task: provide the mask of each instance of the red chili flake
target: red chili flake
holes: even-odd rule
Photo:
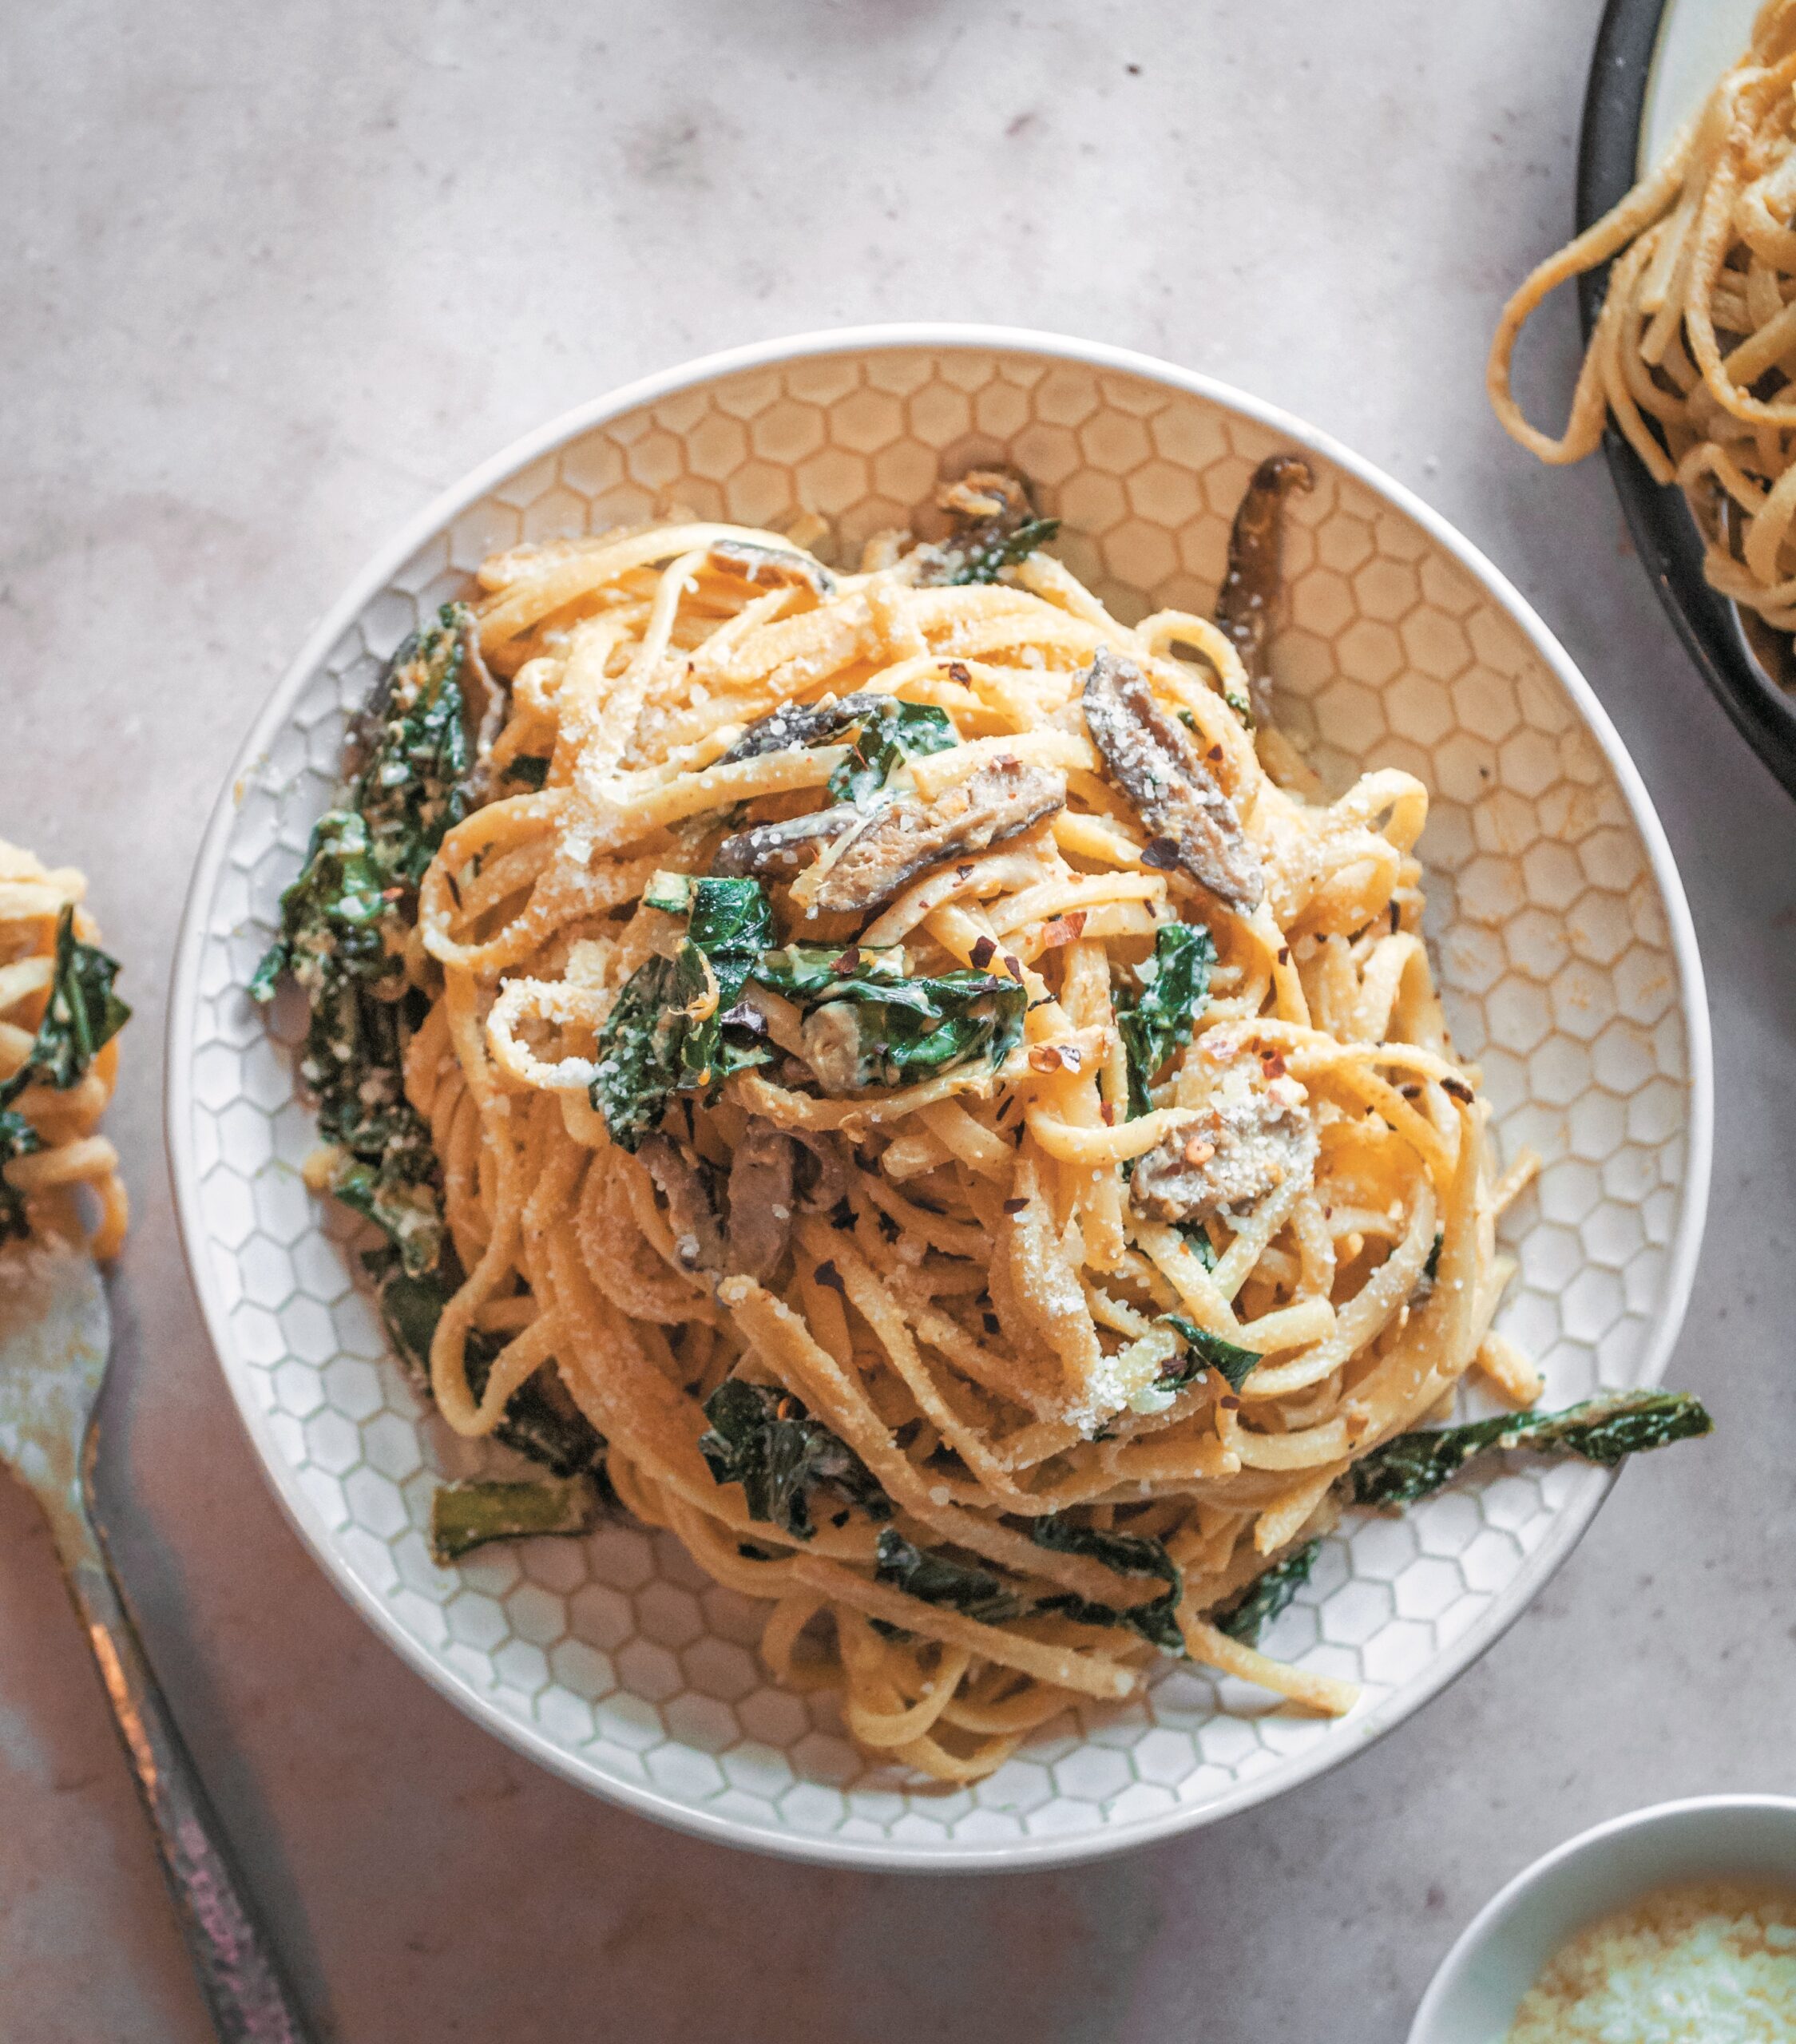
[[[964,881],[972,876],[976,869],[973,864],[969,863],[959,866],[956,869],[956,877],[958,881]]]
[[[797,1416],[799,1410],[798,1401],[788,1393],[779,1400],[775,1408],[776,1416],[782,1420],[790,1420]]]
[[[1281,946],[1278,954],[1278,961],[1280,965],[1289,965],[1291,955],[1288,947]]]
[[[1021,983],[1024,969],[1020,961],[1015,955],[1007,953],[1003,956],[1003,962],[1010,976]]]
[[[1006,1199],[1003,1203],[1002,1210],[1005,1214],[1013,1216],[1023,1211],[1029,1203],[1026,1198],[1019,1197]]]
[[[1219,743],[1210,748],[1207,757],[1211,762],[1219,762],[1223,756],[1223,749]]]
[[[1223,1408],[1232,1411],[1239,1409],[1243,1401],[1239,1396],[1230,1393],[1222,1396],[1218,1402]]]
[[[988,1311],[981,1314],[982,1325],[988,1333],[996,1335],[1001,1332],[1001,1324],[996,1313]]]
[[[851,945],[833,961],[831,972],[841,976],[851,974],[858,969],[862,962],[862,954],[858,946]]]
[[[1049,1073],[1061,1069],[1064,1060],[1061,1048],[1050,1044],[1031,1048],[1028,1054],[1028,1062],[1032,1069],[1041,1073]]]
[[[1082,934],[1088,912],[1081,909],[1053,919],[1044,926],[1042,937],[1044,949],[1059,948],[1077,940]]]
[[[949,664],[946,671],[950,679],[962,685],[969,683],[972,679],[969,670],[960,661],[953,661]]]
[[[817,1266],[814,1274],[815,1281],[835,1291],[842,1296],[846,1297],[846,1286],[840,1273],[833,1260],[827,1260]]]
[[[983,936],[977,939],[971,951],[971,959],[974,966],[981,969],[987,966],[997,951],[997,944],[991,937]]]
[[[1100,1104],[1101,1117],[1106,1127],[1114,1126],[1116,1116],[1116,1110],[1112,1103],[1104,1102]]]
[[[1281,1052],[1275,1050],[1262,1054],[1261,1060],[1263,1075],[1269,1080],[1284,1075],[1287,1068]]]
[[[1141,862],[1145,866],[1158,870],[1171,870],[1177,865],[1179,849],[1176,841],[1169,837],[1157,837],[1149,842],[1141,853]]]
[[[1442,1081],[1443,1090],[1453,1098],[1466,1104],[1472,1104],[1475,1097],[1472,1089],[1463,1082],[1456,1079],[1449,1078]]]

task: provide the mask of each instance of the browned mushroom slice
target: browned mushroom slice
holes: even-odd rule
[[[864,912],[884,905],[922,873],[956,856],[985,850],[1017,835],[1065,806],[1065,786],[1061,775],[1002,757],[951,786],[932,802],[902,797],[878,811],[856,831],[814,887],[807,881],[807,908],[813,912]]]
[[[828,695],[816,703],[788,703],[747,727],[739,739],[716,763],[724,766],[779,751],[811,745],[849,729],[892,699],[877,691],[862,691],[840,698]]]
[[[1314,1126],[1306,1111],[1269,1092],[1252,1094],[1243,1100],[1214,1105],[1199,1118],[1172,1131],[1156,1147],[1140,1158],[1130,1179],[1130,1198],[1135,1208],[1152,1219],[1172,1222],[1202,1222],[1220,1210],[1247,1209],[1294,1177],[1306,1183],[1314,1175],[1319,1147]]]
[[[1176,866],[1243,914],[1259,905],[1265,887],[1259,859],[1246,838],[1235,807],[1188,733],[1156,701],[1144,676],[1132,662],[1106,648],[1097,654],[1083,688],[1083,707],[1089,731],[1113,776],[1155,837],[1146,854],[1149,865]]]
[[[794,1139],[800,1147],[797,1186],[800,1206],[807,1212],[831,1213],[848,1197],[848,1169],[838,1138],[831,1134],[794,1131]]]
[[[747,541],[714,541],[707,555],[706,565],[713,571],[767,588],[801,586],[811,588],[821,599],[834,594],[836,581],[828,569],[809,555],[799,551],[763,548]]]
[[[1283,513],[1285,500],[1294,490],[1309,491],[1314,488],[1314,474],[1302,457],[1279,453],[1260,462],[1237,509],[1231,531],[1227,571],[1216,601],[1215,621],[1235,646],[1246,670],[1256,723],[1271,723],[1271,679],[1266,660],[1267,644],[1282,577]]]
[[[692,1274],[721,1275],[725,1266],[724,1240],[715,1209],[699,1166],[688,1153],[664,1133],[655,1133],[642,1140],[637,1152],[667,1204],[669,1226],[674,1238],[676,1260],[680,1269]]]
[[[906,558],[906,570],[911,580],[925,585],[992,583],[1003,568],[1020,560],[1055,535],[1059,521],[1037,517],[1028,484],[1020,477],[997,470],[975,470],[937,490],[936,502],[953,520],[954,531],[946,540],[917,547]]]
[[[777,1266],[788,1245],[794,1205],[795,1147],[791,1138],[763,1119],[751,1117],[734,1154],[728,1182],[728,1218],[726,1237],[728,1272],[764,1281]]]
[[[844,805],[755,826],[724,839],[712,858],[711,869],[715,876],[737,877],[790,878],[813,862],[823,845],[835,839],[862,819],[853,805]]]

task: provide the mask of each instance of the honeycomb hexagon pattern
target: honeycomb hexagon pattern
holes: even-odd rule
[[[684,509],[767,526],[820,513],[839,560],[926,505],[939,475],[995,458],[1028,473],[1062,528],[1056,550],[1120,613],[1212,606],[1234,509],[1255,462],[1284,442],[1275,422],[1215,394],[1043,350],[891,343],[714,374],[578,428],[469,501],[392,573],[373,577],[329,647],[291,675],[262,726],[197,874],[176,1002],[171,1135],[192,1254],[225,1369],[279,1492],[319,1555],[394,1644],[466,1708],[565,1775],[681,1824],[806,1856],[908,1863],[1070,1858],[1239,1807],[1326,1766],[1433,1690],[1532,1592],[1595,1507],[1606,1480],[1583,1467],[1500,1466],[1399,1519],[1350,1519],[1266,1642],[1277,1654],[1364,1685],[1365,1701],[1340,1724],[1300,1715],[1253,1689],[1171,1662],[1132,1706],[1066,1714],[991,1778],[968,1788],[920,1790],[856,1753],[829,1699],[776,1688],[756,1661],[757,1611],[703,1575],[673,1539],[616,1519],[583,1541],[541,1539],[435,1567],[425,1538],[434,1483],[491,1463],[434,1420],[387,1357],[343,1217],[322,1210],[299,1175],[314,1134],[295,1087],[291,1012],[268,1024],[244,992],[337,770],[346,724],[398,642],[493,549]],[[1498,1324],[1545,1366],[1553,1403],[1644,1379],[1662,1367],[1700,1222],[1691,1039],[1698,1003],[1667,931],[1677,885],[1576,699],[1537,640],[1461,555],[1354,469],[1316,458],[1316,489],[1290,506],[1287,611],[1273,650],[1280,719],[1331,784],[1373,765],[1405,768],[1429,786],[1428,928],[1458,1045],[1481,1067],[1505,1152],[1532,1143],[1547,1161],[1504,1230],[1519,1267]]]

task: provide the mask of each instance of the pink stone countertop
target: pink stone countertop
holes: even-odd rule
[[[121,1350],[102,1476],[110,1523],[149,1648],[322,2034],[353,2044],[552,2039],[1163,2040],[1367,2044],[1396,2038],[1456,1928],[1522,1862],[1591,1820],[1682,1792],[1792,1787],[1796,1276],[1796,814],[1702,691],[1638,572],[1601,467],[1552,474],[1513,450],[1484,409],[1482,351],[1504,292],[1569,227],[1575,133],[1597,0],[991,6],[977,0],[682,0],[660,8],[311,0],[279,10],[95,0],[0,19],[10,116],[0,279],[0,616],[6,622],[0,833],[83,866],[137,1012],[111,1130],[125,1156],[137,1218],[113,1296]],[[176,1247],[161,1150],[160,1034],[174,929],[203,819],[250,718],[304,632],[366,554],[435,491],[529,426],[623,380],[719,346],[818,324],[949,315],[1067,330],[1170,355],[1303,413],[1419,490],[1517,580],[1604,696],[1656,798],[1690,892],[1715,1008],[1720,1126],[1707,1246],[1674,1378],[1711,1400],[1721,1440],[1631,1470],[1576,1555],[1507,1638],[1383,1745],[1283,1801],[1136,1856],[1064,1873],[936,1881],[785,1866],[664,1833],[545,1776],[466,1722],[375,1641],[302,1553],[264,1488],[212,1360]],[[30,1507],[0,1487],[0,2034],[22,2044],[192,2044],[208,2035],[95,1685]],[[1536,393],[1568,388],[1575,338],[1565,307],[1528,363]]]

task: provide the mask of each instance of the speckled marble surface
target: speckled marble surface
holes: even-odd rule
[[[680,0],[664,8],[303,4],[253,15],[199,0],[145,12],[113,3],[8,13],[0,37],[12,111],[0,316],[0,596],[9,755],[0,832],[85,865],[138,1011],[113,1123],[138,1208],[113,1299],[121,1348],[102,1487],[148,1642],[323,2036],[352,2040],[688,2038],[1373,2042],[1397,2037],[1449,1937],[1503,1877],[1582,1824],[1663,1796],[1793,1785],[1790,1330],[1796,1318],[1795,1104],[1796,814],[1700,689],[1631,559],[1603,471],[1543,472],[1504,441],[1483,407],[1484,338],[1507,285],[1569,224],[1575,132],[1596,0],[1045,6]],[[1551,1589],[1485,1661],[1392,1738],[1317,1785],[1219,1828],[1106,1866],[976,1883],[847,1876],[748,1859],[661,1832],[542,1776],[457,1717],[366,1631],[303,1555],[266,1493],[208,1350],[176,1245],[161,1155],[158,1049],[165,976],[188,862],[224,767],[280,667],[359,561],[432,492],[536,421],[630,376],[733,341],[839,321],[954,315],[1064,329],[1166,354],[1302,412],[1421,491],[1518,580],[1604,696],[1656,798],[1691,897],[1715,1012],[1720,1120],[1707,1248],[1674,1377],[1711,1398],[1722,1438],[1632,1469]],[[25,2044],[188,2044],[208,2034],[90,1672],[30,1506],[0,1488],[0,2032]],[[1567,386],[1575,341],[1567,306],[1527,362],[1537,394]]]

